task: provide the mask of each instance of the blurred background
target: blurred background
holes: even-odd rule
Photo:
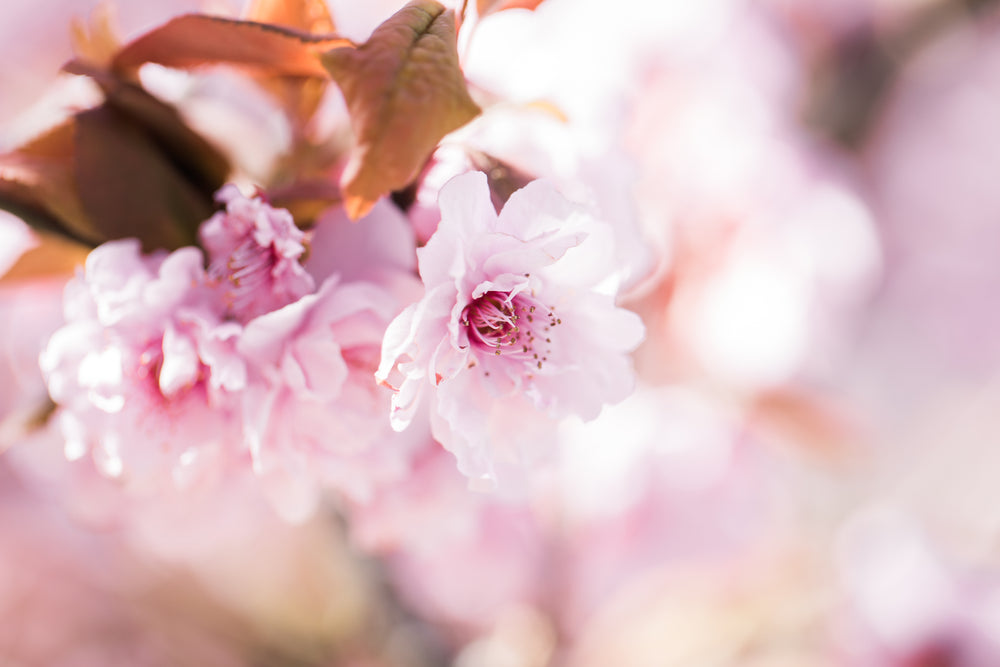
[[[592,198],[632,237],[635,262],[622,303],[644,318],[648,338],[634,355],[639,388],[593,423],[563,423],[556,460],[539,472],[530,494],[514,499],[469,492],[448,454],[431,448],[412,461],[412,474],[360,504],[331,498],[316,516],[297,526],[278,518],[249,475],[204,488],[164,489],[127,500],[85,460],[70,462],[45,420],[46,392],[36,359],[61,318],[63,286],[86,251],[34,235],[19,218],[0,211],[0,216],[0,488],[0,662],[6,665],[288,665],[516,667],[616,665],[782,667],[826,666],[987,667],[1000,664],[1000,188],[1000,10],[993,0],[623,0],[546,0],[533,9],[481,10],[458,35],[463,69],[479,99],[500,99],[462,138],[516,173],[553,177],[565,191]],[[81,46],[83,26],[108,22],[125,42],[178,14],[195,10],[240,17],[247,9],[237,0],[139,0],[99,6],[96,0],[39,0],[0,7],[0,151],[9,151],[99,97],[87,79],[58,72]],[[142,73],[145,88],[172,103],[237,166],[245,184],[274,177],[300,132],[251,83],[220,72],[178,74],[149,65]],[[403,2],[328,0],[338,32],[360,42]],[[344,142],[344,102],[331,90],[307,130],[316,142]],[[419,238],[426,223],[418,201],[409,213]],[[521,118],[540,99],[551,113]]]

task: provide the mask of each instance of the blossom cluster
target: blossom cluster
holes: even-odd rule
[[[409,446],[386,427],[404,430],[424,407],[437,441],[458,456],[458,468],[475,480],[495,480],[494,467],[532,461],[550,449],[559,419],[572,415],[594,420],[604,404],[624,399],[634,383],[627,353],[642,339],[639,317],[614,305],[614,262],[606,257],[609,227],[541,181],[517,191],[497,217],[482,172],[449,181],[441,192],[442,224],[418,254],[424,297],[409,306],[403,300],[412,289],[390,288],[371,280],[346,281],[337,273],[318,281],[302,261],[309,241],[288,212],[228,185],[217,194],[225,208],[200,225],[201,246],[144,255],[136,239],[111,240],[94,249],[66,290],[66,324],[54,332],[40,359],[70,459],[91,453],[102,473],[136,486],[166,475],[180,482],[209,466],[250,464],[287,516],[305,518],[316,508],[323,485],[361,499],[388,469],[405,467]],[[392,371],[404,376],[395,392],[380,389]],[[424,406],[417,401],[425,389],[434,395]]]

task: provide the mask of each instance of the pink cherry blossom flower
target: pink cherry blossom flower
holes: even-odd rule
[[[217,193],[217,199],[226,204],[226,211],[217,213],[201,226],[200,236],[209,256],[209,276],[225,285],[225,298],[229,312],[235,319],[245,322],[293,302],[315,290],[313,279],[303,268],[299,261],[305,251],[303,232],[296,227],[291,215],[287,210],[272,208],[259,197],[247,198],[233,185],[228,185]]]
[[[208,252],[208,271],[203,253],[194,247],[142,256],[137,240],[108,242],[90,253],[84,270],[66,287],[66,323],[54,333],[40,360],[50,395],[60,408],[55,417],[66,440],[66,453],[72,460],[91,452],[101,473],[147,491],[166,480],[187,488],[232,467],[251,463],[264,491],[285,519],[300,521],[309,517],[328,488],[363,502],[370,495],[373,482],[402,477],[408,466],[410,441],[423,434],[396,435],[385,420],[391,393],[373,382],[385,328],[420,287],[413,274],[412,237],[383,238],[385,225],[372,220],[375,234],[333,234],[360,247],[382,238],[383,253],[398,260],[374,273],[329,261],[317,263],[322,284],[300,264],[305,238],[288,213],[228,186],[218,196],[228,207],[204,223],[200,233]],[[399,245],[409,249],[409,263]]]
[[[392,432],[383,417],[389,406],[389,393],[372,381],[384,329],[400,308],[390,293],[366,282],[341,284],[335,276],[327,279],[315,294],[308,295],[290,305],[252,320],[245,328],[237,346],[251,368],[249,387],[242,394],[244,441],[252,457],[254,468],[279,512],[294,522],[310,517],[326,484],[362,502],[370,495],[372,482],[384,476],[399,477],[404,473],[411,438]]]
[[[57,415],[66,439],[66,453],[76,459],[91,450],[103,474],[134,480],[160,476],[163,471],[178,471],[206,452],[224,447],[231,439],[232,394],[246,386],[245,364],[234,353],[234,340],[240,325],[221,321],[221,305],[205,282],[201,253],[193,248],[144,256],[136,239],[105,243],[90,253],[82,273],[67,285],[65,300],[66,324],[54,333],[39,360],[52,399],[63,408]]]
[[[627,397],[634,383],[628,354],[644,336],[639,317],[614,305],[616,286],[613,229],[563,197],[544,181],[537,181],[513,194],[499,216],[492,206],[485,175],[475,171],[452,179],[440,192],[441,224],[417,257],[426,295],[395,319],[386,332],[377,379],[392,386],[401,381],[393,399],[391,422],[398,431],[405,428],[415,416],[421,395],[431,387],[433,436],[457,456],[460,469],[476,483],[493,486],[500,467],[521,465],[543,454],[557,420],[570,414],[593,420],[605,405]]]

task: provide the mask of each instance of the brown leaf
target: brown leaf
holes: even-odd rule
[[[225,182],[230,165],[211,145],[185,125],[177,111],[134,84],[121,81],[105,71],[77,62],[74,70],[93,76],[106,94],[104,105],[78,113],[73,119],[12,152],[0,156],[0,205],[39,229],[48,230],[80,243],[92,246],[114,238],[139,237],[146,249],[174,248],[193,242],[198,225],[214,211],[213,194]]]
[[[342,201],[341,194],[338,186],[329,180],[319,180],[315,181],[301,181],[291,185],[281,186],[269,189],[265,193],[267,199],[273,207],[287,209],[292,215],[298,227],[305,229],[310,228],[322,212]]]
[[[477,0],[477,11],[479,16],[483,17],[489,14],[509,9],[519,8],[533,10],[537,8],[543,0]]]
[[[222,63],[247,67],[262,73],[290,76],[323,77],[327,75],[317,56],[321,52],[338,47],[348,47],[351,41],[333,34],[315,35],[295,29],[251,21],[245,21],[198,14],[188,14],[176,18],[138,38],[123,48],[112,60],[112,70],[127,74],[148,61],[175,68],[186,68]]]
[[[335,49],[323,55],[323,63],[340,86],[346,99],[356,140],[341,180],[348,215],[353,219],[361,218],[382,195],[404,187],[414,179],[442,137],[464,125],[481,112],[471,99],[458,61],[454,13],[433,0],[413,0],[377,28],[366,43],[360,47]]]
[[[43,278],[51,276],[72,274],[75,268],[83,265],[91,247],[67,240],[65,237],[46,232],[36,233],[38,244],[27,250],[0,279],[0,284]]]
[[[121,111],[109,105],[77,113],[75,176],[80,198],[91,221],[105,239],[139,237],[146,252],[158,248],[172,249],[195,243],[197,226],[214,212],[211,195],[190,181],[185,173],[172,162],[145,130]]]
[[[210,195],[222,186],[231,170],[227,159],[213,146],[201,136],[189,128],[177,110],[172,106],[158,99],[138,85],[125,81],[101,71],[86,72],[98,82],[105,96],[107,105],[121,112],[141,128],[172,163],[176,164],[193,184]]]
[[[473,152],[468,155],[472,164],[475,169],[486,174],[492,202],[498,214],[513,193],[527,185],[535,177],[504,161],[482,152]]]

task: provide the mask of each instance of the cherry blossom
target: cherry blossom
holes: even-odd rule
[[[394,291],[367,280],[342,281],[339,274],[328,274],[319,287],[301,264],[306,238],[286,212],[228,186],[217,196],[227,207],[201,225],[201,235],[208,257],[195,247],[143,256],[136,240],[108,242],[90,253],[83,271],[66,287],[66,323],[53,334],[42,356],[42,366],[71,459],[92,451],[101,473],[143,488],[171,470],[176,481],[190,483],[191,470],[250,462],[273,502],[286,518],[299,521],[311,515],[328,485],[361,499],[369,493],[370,480],[404,474],[409,437],[396,436],[381,417],[388,408],[389,392],[373,381],[384,330],[402,306]],[[405,280],[406,262],[401,259],[398,269],[385,269],[379,278],[407,295],[413,292],[413,279]],[[384,224],[372,222],[376,238]]]
[[[222,322],[220,308],[205,283],[201,252],[193,248],[144,256],[134,239],[106,243],[90,253],[83,272],[67,285],[65,301],[66,324],[54,333],[40,359],[52,399],[64,408],[57,416],[65,428],[67,454],[73,459],[92,449],[102,471],[110,477],[139,473],[155,475],[163,465],[162,456],[167,455],[167,467],[188,464],[200,451],[218,448],[231,441],[229,416],[234,408],[232,393],[245,387],[245,366],[233,353],[232,342],[240,327]]]
[[[492,205],[484,173],[474,172],[454,178],[441,192],[442,219],[435,234],[417,254],[425,295],[396,318],[387,330],[377,379],[392,385],[402,379],[393,398],[392,425],[403,430],[415,416],[422,394],[429,388],[434,436],[457,456],[460,469],[476,483],[496,484],[498,467],[525,463],[544,454],[544,444],[557,419],[573,414],[592,420],[605,404],[623,399],[632,389],[632,370],[627,354],[643,337],[640,319],[614,304],[613,229],[563,197],[544,181],[537,181],[514,193],[498,216]]]
[[[317,506],[323,481],[334,483],[341,490],[362,500],[370,491],[368,485],[375,478],[402,474],[397,468],[406,461],[408,438],[393,433],[382,418],[388,406],[389,394],[370,379],[377,363],[382,333],[398,307],[390,294],[369,283],[341,284],[335,277],[325,281],[318,292],[249,322],[238,343],[238,350],[251,366],[251,382],[242,396],[244,437],[257,471],[280,510],[291,519],[307,518]]]
[[[226,204],[226,211],[218,213],[201,226],[201,239],[209,254],[209,276],[223,283],[228,312],[236,319],[244,322],[293,302],[316,289],[312,279],[298,261],[305,251],[303,233],[296,227],[291,215],[285,210],[272,208],[258,197],[245,198],[235,186],[229,185],[218,192],[217,199]]]

